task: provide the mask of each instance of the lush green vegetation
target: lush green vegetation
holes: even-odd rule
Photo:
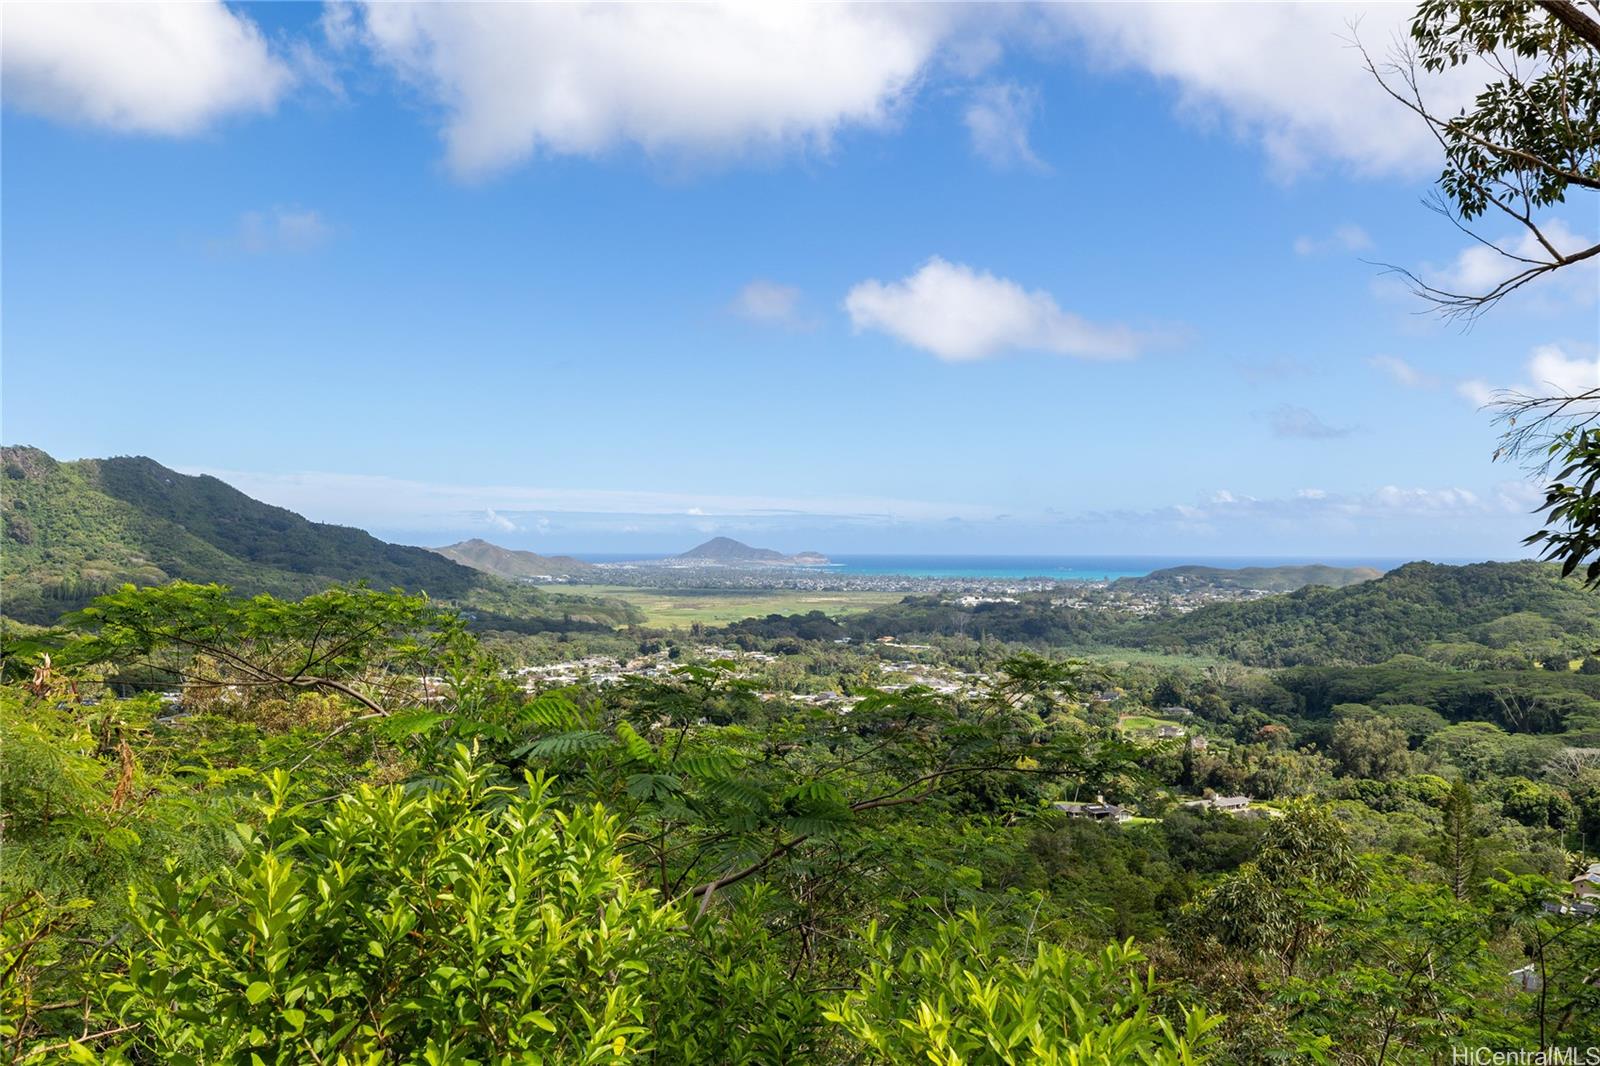
[[[1159,652],[1221,656],[1249,665],[1275,667],[1315,663],[1380,663],[1402,652],[1467,665],[1576,667],[1600,641],[1600,602],[1575,579],[1563,578],[1555,565],[1522,562],[1448,566],[1414,562],[1373,580],[1337,589],[1315,586],[1246,602],[1210,604],[1187,613],[1141,618],[1111,611],[1058,606],[1056,595],[1044,593],[964,607],[941,596],[918,596],[828,625],[818,617],[753,619],[729,628],[731,632],[770,638],[785,635],[919,638],[937,636],[988,639],[1046,647],[1122,646]]]
[[[1046,659],[963,639],[919,651],[780,636],[794,648],[717,664],[679,655],[675,672],[600,688],[526,691],[454,613],[402,594],[338,588],[297,602],[183,585],[118,590],[53,630],[13,632],[0,699],[6,861],[0,872],[0,1038],[7,1058],[151,1062],[1123,1062],[1428,1061],[1460,1044],[1600,1041],[1600,923],[1552,905],[1600,836],[1600,712],[1591,675],[1529,668],[1483,671],[1410,658],[1374,666],[1258,670]],[[1050,803],[1088,795],[1130,805],[1140,817],[1122,826],[1065,818]],[[1255,796],[1258,816],[1234,817],[1181,806],[1207,791]],[[972,680],[953,695],[878,682],[934,667]],[[1116,728],[1159,718],[1211,739],[1205,750]],[[824,684],[854,692],[846,706],[803,698]],[[1506,977],[1526,965],[1542,975],[1539,995]],[[552,638],[503,635],[494,649]]]
[[[1544,565],[1411,566],[1367,583],[1149,617],[1060,605],[1048,594],[966,607],[918,596],[860,613],[768,613],[715,634],[732,659],[698,659],[700,641],[629,628],[638,611],[578,595],[555,601],[422,552],[305,520],[139,458],[59,464],[32,448],[3,455],[6,621],[0,670],[0,1060],[125,1063],[922,1063],[957,1064],[1446,1063],[1465,1050],[1600,1047],[1600,919],[1572,885],[1600,853],[1600,632],[1592,596]],[[1532,220],[1574,188],[1595,188],[1599,29],[1576,4],[1463,5],[1424,0],[1403,62],[1443,71],[1498,49],[1518,55],[1466,109],[1442,119],[1399,92],[1431,125],[1446,153],[1440,190],[1463,224],[1498,208],[1547,248],[1486,293],[1423,292],[1448,309],[1473,314],[1527,281],[1600,252],[1557,253]],[[1598,578],[1600,435],[1585,421],[1555,437],[1543,543],[1564,571]],[[607,669],[552,689],[516,671],[583,657]],[[1066,660],[1061,651],[1122,644],[1142,653]]]
[[[1581,424],[1562,433],[1548,446],[1547,453],[1551,461],[1560,465],[1547,489],[1543,506],[1549,526],[1530,535],[1525,542],[1541,546],[1545,558],[1560,561],[1563,576],[1580,571],[1587,586],[1600,588],[1600,429],[1590,428],[1593,417],[1582,418]],[[1584,398],[1592,405],[1600,395],[1599,387],[1589,391]],[[1563,410],[1563,397],[1546,403]]]
[[[1070,606],[1047,593],[961,606],[942,597],[517,587],[413,550],[314,524],[138,459],[68,465],[16,448],[7,454],[8,600],[33,619],[107,589],[57,630],[8,621],[0,717],[0,801],[6,860],[0,870],[0,1043],[7,1058],[149,1061],[1171,1062],[1426,1061],[1463,1042],[1597,1041],[1599,936],[1593,918],[1561,910],[1569,880],[1600,845],[1600,629],[1592,596],[1545,564],[1412,565],[1376,580],[1150,617]],[[520,684],[514,668],[580,659],[614,664],[622,683],[546,691]],[[1135,816],[1121,825],[1064,818],[1052,802],[1102,795]],[[294,597],[369,569],[407,587],[452,589],[436,600],[351,586]],[[1207,794],[1252,796],[1256,816],[1232,817],[1182,805]],[[204,571],[235,578],[255,598],[165,579]],[[1131,649],[1072,661],[1018,653],[1118,646]],[[1541,973],[1541,995],[1506,978],[1527,965]],[[737,662],[704,662],[706,643],[733,647]]]
[[[1131,627],[1123,637],[1138,646],[1175,650],[1210,650],[1247,663],[1274,666],[1321,662],[1373,663],[1435,643],[1479,644],[1495,650],[1518,646],[1572,660],[1600,641],[1600,607],[1579,582],[1562,578],[1555,566],[1528,562],[1446,566],[1413,562],[1373,581],[1338,590],[1311,587],[1290,594],[1246,603],[1214,605],[1180,617]]]
[[[342,580],[422,592],[463,609],[476,628],[524,633],[600,631],[637,624],[668,628],[731,624],[729,633],[763,639],[786,635],[809,639],[924,638],[937,635],[1053,647],[1121,646],[1159,653],[1221,656],[1252,665],[1382,661],[1400,652],[1474,657],[1482,664],[1519,665],[1531,660],[1579,663],[1600,635],[1600,613],[1577,581],[1560,579],[1557,566],[1528,563],[1446,567],[1419,563],[1345,588],[1303,587],[1292,594],[1153,618],[1060,606],[1049,593],[963,607],[943,597],[864,592],[813,593],[778,590],[668,590],[592,585],[537,589],[462,566],[432,551],[384,543],[359,530],[312,523],[291,512],[253,500],[214,478],[185,476],[140,458],[59,463],[35,448],[11,447],[4,451],[4,586],[7,617],[41,624],[125,582],[154,585],[174,578],[224,582],[241,591],[300,597]],[[1293,584],[1307,567],[1276,576]],[[1338,581],[1366,576],[1340,570]]]
[[[1113,614],[1053,606],[1049,594],[1026,595],[1014,603],[992,602],[965,607],[941,595],[911,595],[894,603],[850,617],[835,619],[818,610],[788,617],[777,615],[748,619],[726,627],[729,634],[764,639],[780,638],[873,640],[887,636],[903,639],[921,639],[939,636],[1061,647],[1107,642],[1120,630],[1119,619]]]
[[[402,588],[458,604],[501,627],[524,630],[618,625],[639,620],[624,603],[576,598],[552,606],[534,589],[497,580],[424,549],[386,543],[358,529],[313,523],[290,511],[256,501],[214,477],[182,475],[146,458],[120,458],[61,463],[35,448],[13,446],[0,453],[4,532],[3,581],[6,616],[42,624],[124,583],[157,584],[173,579],[223,582],[242,591],[301,597],[337,582],[364,581],[381,588]]]
[[[1156,570],[1141,577],[1119,579],[1117,584],[1146,588],[1176,591],[1204,587],[1258,590],[1272,592],[1287,592],[1313,585],[1337,588],[1379,578],[1382,571],[1365,567],[1338,567],[1323,565],[1292,565],[1265,567],[1221,568],[1197,565],[1186,565]]]

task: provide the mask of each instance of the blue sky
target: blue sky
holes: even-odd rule
[[[12,6],[5,8],[3,195],[4,436],[65,458],[145,453],[180,470],[214,472],[259,498],[413,543],[475,535],[538,551],[673,551],[718,532],[789,550],[1332,556],[1517,557],[1536,493],[1517,468],[1490,462],[1496,431],[1478,406],[1488,389],[1598,381],[1595,273],[1557,277],[1462,329],[1434,318],[1373,260],[1468,283],[1486,275],[1462,235],[1419,203],[1438,167],[1423,129],[1374,92],[1346,43],[1352,11],[1323,7],[537,9],[517,6]],[[1382,51],[1404,11],[1379,7],[1361,18],[1360,37]],[[1575,240],[1600,231],[1592,204],[1553,218]]]

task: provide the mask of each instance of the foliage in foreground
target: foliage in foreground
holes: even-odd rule
[[[618,827],[602,810],[554,811],[541,780],[530,775],[519,788],[490,784],[490,770],[473,766],[464,751],[446,767],[439,787],[417,790],[360,788],[321,819],[282,804],[287,778],[278,776],[260,835],[246,829],[240,866],[192,883],[163,881],[135,908],[135,935],[119,957],[126,974],[104,991],[118,1019],[138,1033],[127,1049],[132,1057],[172,1063],[354,1061],[601,1063],[617,1061],[642,1040],[641,1001],[649,960],[667,929],[670,915],[634,884],[615,846]]]
[[[1092,958],[1048,943],[1039,944],[1030,961],[1009,957],[988,925],[973,911],[940,925],[928,944],[898,953],[892,939],[869,928],[866,938],[871,959],[859,989],[849,992],[828,1014],[887,1063],[911,1062],[1099,1066],[1136,1062],[1159,1066],[1196,1063],[1213,1044],[1216,1022],[1201,1008],[1182,1008],[1176,1022],[1152,1012],[1156,981],[1133,943],[1109,945]]]
[[[1551,461],[1563,464],[1546,489],[1546,498],[1542,507],[1550,526],[1529,536],[1524,543],[1544,545],[1544,558],[1561,562],[1563,577],[1582,568],[1584,582],[1591,588],[1600,587],[1600,429],[1586,428],[1569,430],[1548,447]]]
[[[433,787],[358,789],[323,816],[286,803],[287,777],[277,775],[256,830],[240,827],[242,862],[197,880],[157,878],[133,903],[131,936],[98,963],[109,977],[89,984],[117,1043],[102,1049],[100,1062],[221,1062],[612,1063],[644,1055],[663,1062],[705,1062],[706,1040],[746,1038],[740,1061],[785,1061],[805,1047],[891,1063],[937,1054],[937,1061],[981,1063],[1186,1063],[1198,1061],[1214,1023],[1200,1009],[1182,1009],[1176,1026],[1154,1010],[1156,985],[1132,945],[1113,945],[1093,959],[1041,942],[1029,964],[1016,963],[976,912],[939,925],[930,942],[897,955],[890,938],[868,933],[870,962],[859,984],[825,1011],[837,1032],[817,1033],[824,996],[801,1029],[786,1032],[782,1012],[731,1017],[724,995],[679,999],[676,973],[685,953],[694,954],[706,933],[640,885],[617,850],[619,824],[599,808],[564,813],[551,804],[544,781],[529,774],[520,787],[492,784],[493,771],[460,748]],[[749,966],[697,974],[715,994],[749,978]],[[643,1022],[670,1013],[679,1021],[656,1032]],[[770,983],[765,990],[781,1006],[785,993]]]
[[[1582,759],[1497,784],[1451,732],[1497,731],[1412,685],[1399,705],[1378,697],[1440,668],[1390,663],[1379,677],[1164,679],[1148,692],[1152,706],[1182,700],[1212,729],[1239,713],[1236,737],[1203,754],[1119,737],[1116,715],[1080,692],[1145,682],[1075,661],[996,655],[985,683],[957,696],[861,688],[847,710],[792,703],[771,689],[771,662],[695,663],[619,686],[529,695],[453,621],[402,595],[339,589],[294,604],[182,586],[118,592],[75,619],[1,687],[6,863],[0,866],[0,1041],[4,1059],[39,1061],[64,1054],[137,1062],[885,1062],[1414,1062],[1466,1039],[1583,1041],[1594,1035],[1600,924],[1551,910],[1573,865],[1558,845],[1591,773]],[[1277,816],[1248,820],[1176,808],[1203,781],[1267,788]],[[1065,820],[1049,804],[1081,790],[1140,802],[1146,816],[1120,827]],[[122,689],[180,684],[176,705],[152,695],[113,700],[96,678]],[[1505,704],[1546,670],[1499,671]],[[1510,985],[1506,972],[1526,962],[1545,984],[1537,997]]]

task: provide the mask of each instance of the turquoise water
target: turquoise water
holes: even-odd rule
[[[1369,566],[1386,571],[1407,561],[1400,559],[1324,559],[1300,558],[1158,556],[1104,556],[844,555],[833,557],[835,573],[890,574],[919,577],[1009,579],[1035,577],[1062,580],[1098,581],[1143,576],[1153,571],[1183,565],[1198,565],[1232,568],[1323,563],[1336,566]]]
[[[1155,570],[1184,565],[1200,565],[1227,568],[1314,564],[1349,567],[1364,566],[1388,571],[1410,560],[1401,558],[1138,556],[845,554],[830,556],[833,565],[818,570],[833,574],[898,575],[914,577],[1004,580],[1030,578],[1095,581],[1142,576]],[[621,562],[660,559],[665,555],[583,554],[578,557],[594,562]]]
[[[1044,578],[1059,580],[1101,581],[1143,575],[1166,564],[1141,560],[1105,557],[886,555],[847,555],[834,557],[830,572],[847,574],[888,575],[935,578],[1004,579]]]

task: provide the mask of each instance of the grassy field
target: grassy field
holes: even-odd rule
[[[1141,715],[1129,715],[1119,720],[1117,726],[1120,730],[1137,732],[1144,731],[1153,731],[1162,726],[1182,724],[1174,720]]]
[[[649,626],[665,628],[685,628],[695,623],[712,626],[775,613],[790,614],[819,610],[834,616],[865,611],[878,606],[899,602],[905,594],[894,592],[808,592],[784,590],[730,590],[654,589],[624,586],[574,584],[541,587],[553,596],[568,595],[598,596],[623,600],[634,605],[644,612]]]

